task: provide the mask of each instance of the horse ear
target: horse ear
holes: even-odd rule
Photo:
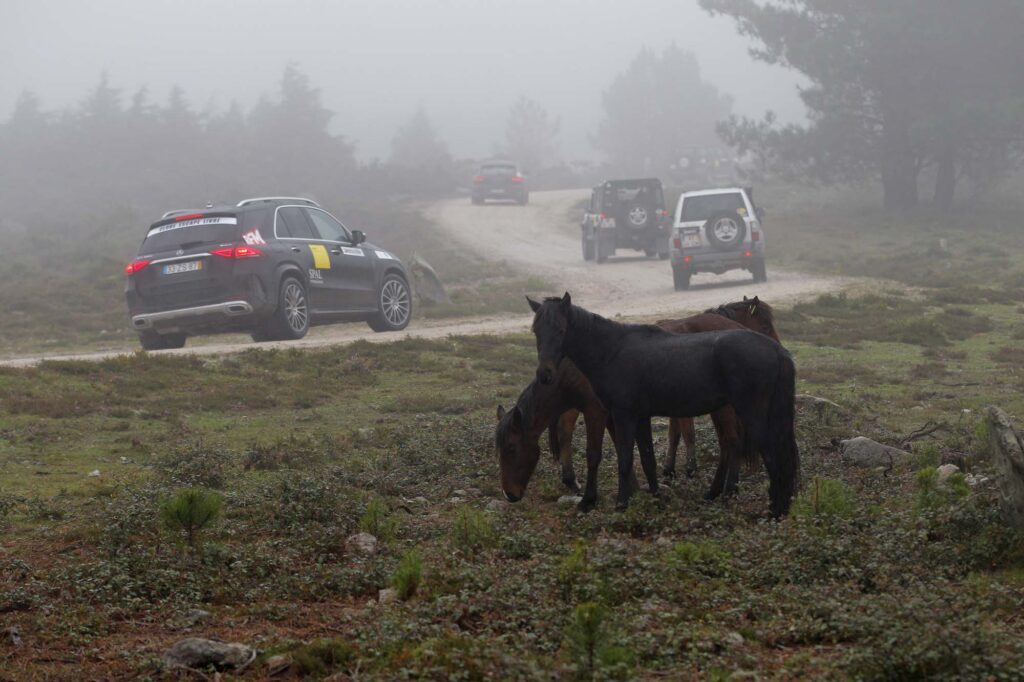
[[[566,291],[563,296],[561,300],[562,305],[566,308],[570,307],[572,304],[570,293]]]
[[[745,294],[743,297],[743,302],[748,302],[749,299],[748,298]]]
[[[541,305],[539,302],[533,300],[528,296],[526,296],[526,300],[527,300],[532,310],[536,313],[540,309]]]
[[[759,298],[756,294],[755,296],[752,300],[755,305],[760,303]]]
[[[502,420],[506,413],[505,409],[502,405],[498,405],[497,408],[497,420],[500,421]]]

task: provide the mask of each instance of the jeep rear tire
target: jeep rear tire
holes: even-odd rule
[[[638,231],[645,230],[651,222],[652,212],[648,206],[641,204],[632,204],[626,210],[626,217],[629,228]]]
[[[597,263],[605,263],[609,257],[614,253],[614,249],[611,239],[599,235],[597,239],[596,248],[596,259]]]
[[[685,290],[689,288],[692,273],[691,268],[684,264],[673,264],[672,266],[674,289],[677,291]]]
[[[746,223],[742,216],[736,211],[723,211],[711,216],[705,224],[704,230],[708,240],[714,248],[725,251],[739,248],[746,236]]]
[[[587,238],[585,233],[581,236],[582,248],[582,256],[585,261],[593,261],[595,258],[595,245],[593,240]]]
[[[760,258],[755,261],[751,269],[753,276],[754,282],[762,283],[767,281],[766,267],[764,259]]]

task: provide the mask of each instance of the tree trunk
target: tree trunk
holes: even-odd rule
[[[938,159],[938,166],[935,189],[934,204],[943,212],[948,212],[953,209],[956,184],[956,160],[955,145],[949,141],[944,141],[941,147]]]
[[[898,114],[891,113],[885,117],[883,126],[881,170],[884,193],[884,205],[887,210],[904,210],[918,206],[918,181],[919,167],[912,147],[909,126],[904,117]]]

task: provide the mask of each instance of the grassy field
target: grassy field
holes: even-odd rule
[[[657,500],[641,494],[624,514],[612,511],[613,466],[603,467],[599,508],[585,517],[556,501],[563,492],[554,464],[544,460],[522,504],[491,509],[499,494],[492,442],[495,404],[510,404],[532,373],[536,357],[532,337],[468,337],[295,351],[254,350],[226,358],[133,356],[99,363],[62,362],[0,371],[0,613],[21,633],[22,647],[0,643],[0,679],[161,677],[159,657],[172,642],[187,636],[217,637],[258,647],[262,657],[241,677],[260,679],[268,656],[287,653],[292,675],[368,679],[581,678],[741,679],[750,677],[892,679],[1017,679],[1024,663],[1020,610],[1024,600],[1024,548],[998,520],[992,483],[935,490],[928,467],[954,460],[973,473],[986,473],[977,419],[984,404],[998,403],[1019,419],[1024,413],[1024,379],[1020,357],[1024,310],[1017,302],[947,303],[936,290],[856,298],[828,297],[779,312],[781,334],[798,360],[800,389],[840,404],[840,413],[798,415],[805,487],[793,516],[780,524],[766,520],[766,477],[749,472],[737,497],[711,504],[701,501],[714,464],[714,432],[700,424],[701,470],[696,480],[680,480]],[[913,465],[889,471],[853,468],[839,461],[833,440],[862,434],[893,444],[932,419],[947,426],[914,445]],[[181,530],[162,523],[162,504],[192,486],[221,495],[222,512],[189,546]],[[346,538],[362,529],[381,540],[379,553],[364,557],[346,546]],[[378,591],[395,585],[403,599],[378,605]],[[657,432],[659,453],[664,452],[664,423]]]

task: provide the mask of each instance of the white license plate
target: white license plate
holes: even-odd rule
[[[683,248],[688,248],[699,247],[701,244],[701,242],[699,234],[689,234],[683,236],[682,243]]]
[[[202,270],[203,262],[201,261],[187,261],[189,262],[176,263],[165,265],[163,269],[163,274],[168,275]]]

